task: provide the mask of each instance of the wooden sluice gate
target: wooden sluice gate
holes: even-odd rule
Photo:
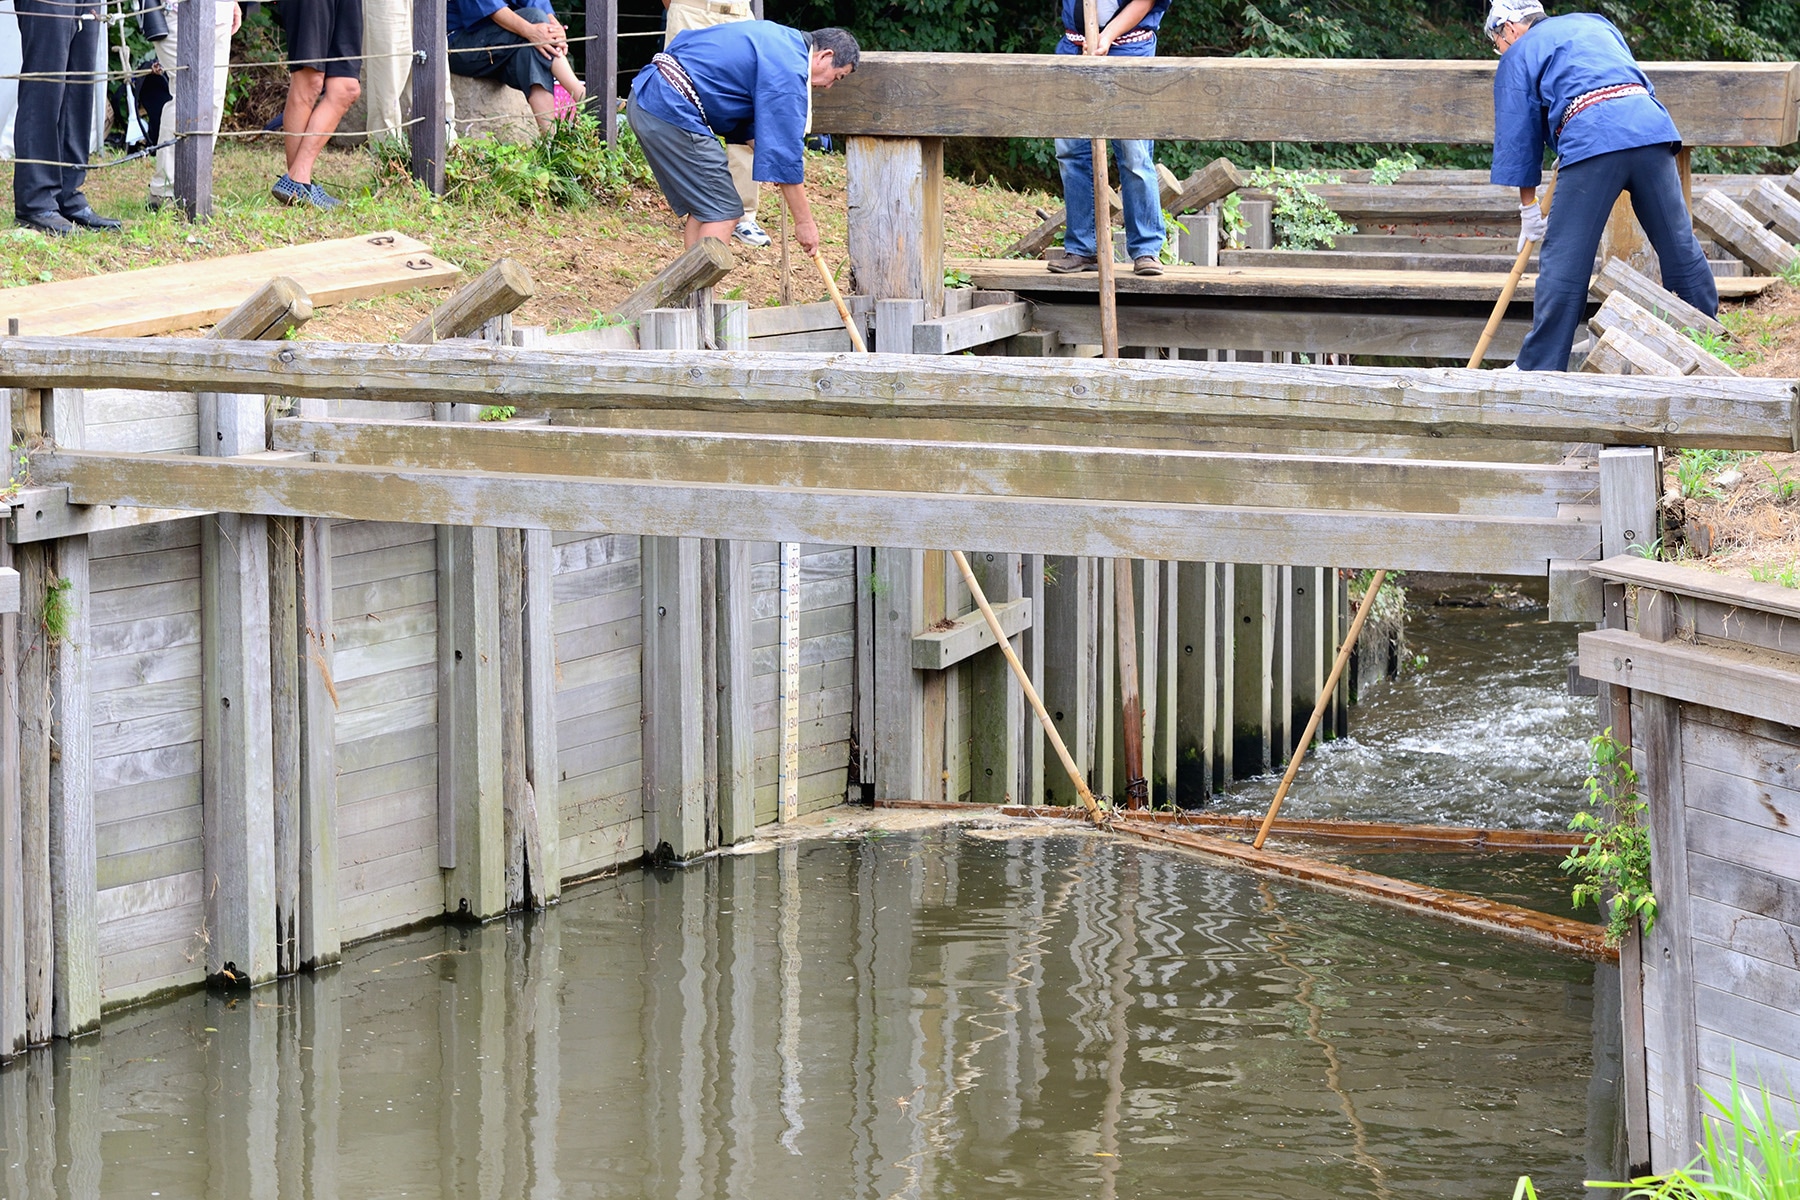
[[[1466,314],[1403,312],[1484,289],[1486,280],[1326,281],[1197,266],[1186,291],[1126,310],[1128,361],[1062,357],[1091,336],[1086,299],[1000,266],[982,295],[945,297],[940,138],[981,131],[940,114],[945,94],[1020,97],[1012,62],[948,64],[869,55],[856,81],[821,98],[821,127],[850,132],[852,308],[878,353],[842,356],[823,305],[759,313],[701,290],[690,306],[645,308],[634,337],[615,329],[555,338],[510,326],[507,303],[452,299],[415,344],[57,337],[0,339],[0,380],[30,466],[1,550],[23,590],[0,638],[0,1053],[96,1027],[103,1009],[210,980],[253,984],[336,961],[347,943],[447,915],[479,920],[557,899],[565,885],[650,858],[688,860],[844,799],[938,803],[1072,799],[945,551],[962,547],[1093,790],[1122,795],[1113,571],[1133,572],[1145,699],[1145,758],[1159,799],[1195,799],[1285,759],[1348,625],[1345,569],[1373,566],[1549,579],[1553,618],[1625,625],[1623,597],[1588,574],[1657,529],[1659,447],[1796,450],[1800,410],[1793,381],[1687,376],[1531,375],[1273,361],[1338,353],[1461,358],[1474,343]],[[1291,118],[1314,64],[1157,64],[1154,87],[1123,104],[1110,67],[1030,60],[1093,92],[1014,130],[1082,135],[1210,120],[1192,101],[1200,74],[1280,81],[1285,136],[1328,136]],[[1591,933],[1475,901],[1227,843],[1219,823],[1144,820],[1135,835],[1598,955]],[[1800,67],[1710,63],[1655,76],[1700,144],[1794,141]],[[1450,97],[1481,96],[1491,67],[1409,65],[1403,103],[1302,110],[1388,140],[1466,140],[1486,117]],[[1241,136],[1269,113],[1236,106],[1208,136]],[[1367,63],[1329,86],[1367,97]],[[1347,688],[1324,732],[1346,732]],[[487,405],[518,410],[502,423],[477,420]]]

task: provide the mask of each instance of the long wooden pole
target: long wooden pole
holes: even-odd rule
[[[1529,241],[1519,249],[1515,261],[1493,310],[1481,334],[1468,365],[1472,369],[1478,368],[1497,331],[1519,283],[1536,242]],[[1540,201],[1540,210],[1548,216],[1556,184],[1558,165],[1552,168],[1551,178]]]
[[[816,248],[810,257],[826,286],[850,337],[855,351],[861,353],[867,352],[866,344],[858,327],[821,253]]]
[[[1295,747],[1288,766],[1253,842],[1253,848],[1261,850],[1265,841],[1330,702],[1370,610],[1387,574],[1386,569],[1376,569],[1359,605],[1345,640],[1338,650],[1331,671],[1303,733]]]
[[[963,552],[955,549],[952,555],[999,648],[1019,681],[1023,693],[1035,712],[1091,819],[1098,824],[1103,819],[1097,801],[1080,773],[1022,664],[1013,650],[1009,640]]]
[[[1095,246],[1099,275],[1099,296],[1103,357],[1114,360],[1119,356],[1114,260],[1111,235],[1110,186],[1107,162],[1107,143],[1105,138],[1094,138],[1091,145],[1095,222]],[[1100,30],[1096,0],[1084,0],[1085,55],[1098,55]]]

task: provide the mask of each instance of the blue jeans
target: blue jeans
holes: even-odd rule
[[[1153,140],[1113,140],[1111,146],[1119,165],[1127,252],[1130,258],[1159,255],[1165,242],[1158,181],[1153,158]],[[1090,139],[1056,139],[1055,144],[1062,179],[1067,216],[1063,247],[1068,254],[1097,258],[1093,156]],[[1153,57],[1155,38],[1144,42],[1112,47],[1111,56]],[[1080,52],[1065,38],[1058,43],[1057,54]]]
[[[1716,315],[1718,304],[1716,284],[1694,231],[1681,189],[1674,146],[1664,143],[1606,153],[1561,168],[1551,206],[1535,292],[1533,324],[1522,345],[1516,366],[1524,371],[1564,371],[1587,304],[1594,257],[1612,209],[1621,191],[1630,193],[1633,211],[1659,259],[1663,286],[1707,314]]]

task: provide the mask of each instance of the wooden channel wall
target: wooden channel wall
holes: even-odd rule
[[[1652,931],[1621,955],[1626,977],[1627,1050],[1640,1056],[1627,1070],[1628,1116],[1635,1118],[1633,1162],[1665,1170],[1693,1158],[1709,1106],[1699,1092],[1728,1096],[1733,1072],[1746,1089],[1767,1085],[1778,1097],[1800,1097],[1800,846],[1800,602],[1791,590],[1647,560],[1608,559],[1594,569],[1619,595],[1631,625],[1582,635],[1581,671],[1602,682],[1615,735],[1629,741],[1651,811],[1652,879],[1659,913]]]

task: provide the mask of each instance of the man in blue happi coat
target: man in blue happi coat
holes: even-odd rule
[[[1717,313],[1717,290],[1685,205],[1676,159],[1681,137],[1617,28],[1600,15],[1580,13],[1548,18],[1538,0],[1494,0],[1484,28],[1501,58],[1493,85],[1496,127],[1491,182],[1521,189],[1521,249],[1528,240],[1542,240],[1532,326],[1516,362],[1519,370],[1566,370],[1574,337],[1585,312],[1593,260],[1610,213],[1621,192],[1629,192],[1634,213],[1658,256],[1664,286],[1708,315]],[[1547,144],[1562,160],[1549,219],[1540,214],[1535,197]]]
[[[1152,140],[1118,139],[1111,143],[1119,168],[1127,251],[1138,275],[1160,275],[1164,232]],[[1158,27],[1172,0],[1098,0],[1099,37],[1095,47],[1087,47],[1079,0],[1061,0],[1061,18],[1064,34],[1056,46],[1056,54],[1128,57],[1154,57]],[[1096,241],[1095,172],[1091,140],[1059,138],[1054,141],[1064,189],[1066,220],[1063,255],[1050,257],[1048,269],[1059,274],[1099,269]]]
[[[753,179],[777,184],[793,216],[795,237],[804,252],[813,253],[820,237],[804,191],[804,138],[811,118],[810,88],[828,88],[855,69],[861,53],[855,38],[844,29],[828,28],[807,33],[765,21],[744,21],[681,32],[634,78],[626,116],[666,199],[677,214],[685,216],[684,242],[689,248],[705,237],[728,239],[745,209],[730,173],[726,152],[720,142],[753,145]]]

